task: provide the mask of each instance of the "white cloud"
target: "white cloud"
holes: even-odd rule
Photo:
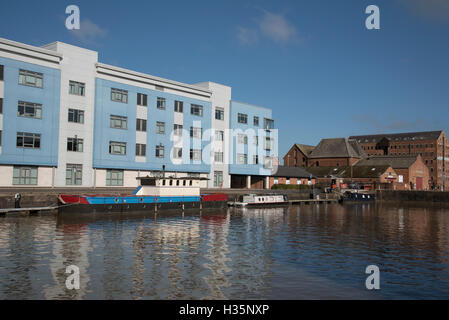
[[[265,11],[263,17],[259,21],[259,28],[263,35],[272,40],[278,43],[284,44],[298,41],[298,36],[297,31],[293,24],[290,23],[284,16],[280,14],[276,14]]]
[[[102,38],[106,36],[107,32],[107,30],[100,27],[91,21],[87,19],[81,21],[79,30],[71,30],[70,32],[77,38],[81,41],[85,43],[92,43],[96,42],[99,38]]]
[[[256,25],[249,27],[237,27],[237,40],[244,45],[250,45],[258,42],[259,38],[264,38],[283,45],[300,42],[300,38],[296,27],[282,14],[277,14],[264,10],[262,15],[254,20]]]

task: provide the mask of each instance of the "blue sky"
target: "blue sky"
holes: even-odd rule
[[[281,157],[293,143],[316,144],[323,138],[375,133],[438,130],[449,131],[449,0],[402,0],[254,1],[60,1],[12,1],[0,11],[0,37],[39,46],[57,40],[99,51],[99,61],[187,83],[211,81],[233,86],[233,99],[272,108],[279,132]],[[70,4],[79,5],[81,13],[81,30],[76,32],[65,29],[65,7]],[[370,3],[380,7],[381,30],[366,30],[365,25],[365,9]]]

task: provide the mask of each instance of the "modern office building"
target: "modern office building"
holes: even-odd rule
[[[277,156],[277,134],[270,109],[233,101],[230,87],[212,82],[204,82],[191,85],[100,63],[97,52],[59,42],[37,47],[0,38],[0,186],[85,187],[123,186],[132,187],[137,185],[136,177],[160,174],[182,176],[198,176],[207,178],[202,187],[269,187],[268,179],[273,161]]]

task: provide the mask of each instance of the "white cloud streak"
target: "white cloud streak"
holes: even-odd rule
[[[79,30],[71,30],[72,35],[74,36],[81,41],[85,43],[91,44],[106,36],[107,34],[107,30],[100,27],[91,21],[87,19],[81,21]]]

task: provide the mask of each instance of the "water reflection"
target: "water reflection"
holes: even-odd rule
[[[12,215],[0,219],[0,299],[247,299],[394,298],[449,298],[449,209],[428,205],[381,204],[367,203],[352,205],[329,204],[293,206],[288,208],[254,209],[233,209],[217,212],[153,214],[104,215],[38,216]],[[364,286],[366,277],[364,270],[368,264],[377,264],[381,270],[381,290],[377,292],[367,291]],[[67,266],[73,264],[80,268],[80,290],[68,290],[65,286]]]

